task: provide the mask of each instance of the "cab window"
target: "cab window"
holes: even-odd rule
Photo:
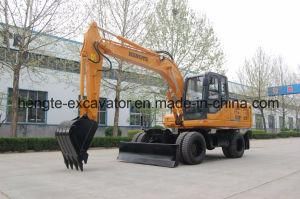
[[[200,77],[190,78],[188,81],[187,87],[186,100],[192,101],[201,100],[202,100],[203,82],[203,78],[202,76],[198,76]]]
[[[218,78],[216,77],[210,77],[209,80],[208,95],[208,99],[218,99],[219,97],[219,89]]]
[[[226,95],[226,80],[223,76],[221,79],[221,95],[224,96]]]

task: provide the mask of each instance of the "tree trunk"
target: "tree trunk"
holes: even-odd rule
[[[299,118],[299,111],[297,106],[296,113],[296,130],[299,131],[299,125],[300,125],[298,120]]]
[[[286,125],[285,119],[286,115],[285,113],[286,113],[285,103],[285,99],[283,95],[282,98],[282,129],[285,129]]]
[[[117,80],[115,88],[115,108],[114,121],[113,132],[113,136],[118,136],[119,117],[120,111],[119,103],[120,99],[121,89],[121,83],[122,79],[121,74],[122,76],[123,61],[121,60],[118,65],[118,67],[116,75],[116,80]]]
[[[11,132],[11,136],[13,137],[17,137],[17,131],[18,113],[18,105],[19,89],[19,85],[20,67],[17,65],[16,65],[13,72],[14,72],[13,77],[13,83],[12,100],[12,108],[11,115],[12,113]]]
[[[2,119],[2,114],[0,114],[0,128],[2,126],[6,119],[7,118]]]
[[[266,122],[264,113],[263,108],[260,108],[261,116],[262,114],[263,123],[263,127],[265,132],[267,132]]]
[[[286,127],[286,123],[285,118],[286,116],[285,112],[285,108],[283,108],[282,117],[282,128],[284,131]]]
[[[118,77],[117,81],[115,93],[116,97],[115,95],[115,110],[114,119],[113,134],[114,138],[116,136],[118,136],[118,127],[119,121],[120,107],[118,106],[120,99],[121,88],[120,90],[121,83]]]

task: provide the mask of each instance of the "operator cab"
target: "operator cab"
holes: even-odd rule
[[[183,111],[185,120],[192,120],[203,119],[207,118],[207,113],[216,113],[221,107],[221,103],[222,103],[228,100],[228,85],[226,76],[222,75],[212,72],[208,72],[202,75],[190,77],[186,79],[185,83],[184,106]]]

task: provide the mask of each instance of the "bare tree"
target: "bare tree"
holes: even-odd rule
[[[133,90],[128,90],[128,99],[132,101],[133,102],[139,100],[144,99],[143,104],[143,106],[138,108],[138,112],[139,111],[141,115],[142,127],[147,128],[157,125],[157,121],[159,117],[159,115],[162,115],[168,112],[168,109],[165,107],[160,107],[155,103],[159,100],[164,100],[166,91],[165,89],[157,89],[157,86],[153,87],[145,87],[145,86],[138,88],[138,92],[137,93],[137,89]],[[157,81],[154,81],[157,83],[158,79]]]
[[[296,107],[296,127],[297,131],[300,131],[300,96],[298,95],[297,94],[295,101],[294,100]],[[299,82],[300,84],[300,65],[298,65],[298,70],[296,74],[297,79],[296,79],[298,84]]]
[[[1,92],[0,93],[0,128],[4,122],[5,122],[6,118],[3,118],[3,113],[4,109],[3,106],[3,102],[5,98],[5,96],[4,98],[5,94]]]
[[[147,17],[151,9],[151,1],[147,0],[117,0],[113,1],[107,0],[95,0],[92,9],[93,16],[92,17],[97,19],[99,25],[104,28],[110,30],[115,33],[136,42],[142,42],[145,32],[145,25],[144,21]],[[118,102],[120,101],[122,92],[131,89],[138,87],[136,84],[125,83],[128,73],[129,69],[127,68],[132,68],[132,65],[127,65],[124,61],[114,58],[116,65],[112,71],[115,77],[115,81],[110,81],[102,79],[103,84],[108,88],[114,90],[115,94],[115,101]],[[115,109],[114,119],[113,136],[117,136],[118,132],[120,107],[116,106]],[[107,37],[110,35],[103,35]]]
[[[295,129],[298,131],[300,130],[300,98],[297,94],[296,96],[295,94],[294,99],[291,104],[292,106],[292,110],[296,111],[295,112],[295,116],[296,122],[295,121],[296,127]]]
[[[273,69],[274,67],[270,56],[267,55],[262,49],[263,48],[258,48],[254,56],[250,59],[246,59],[244,65],[240,69],[237,74],[239,78],[241,84],[249,86],[245,95],[251,96],[252,100],[257,100],[259,101],[267,99],[267,88],[271,85],[273,76]],[[267,130],[265,117],[264,113],[264,109],[258,104],[258,108],[261,114],[263,122],[263,127],[265,131]]]
[[[40,42],[40,37],[46,33],[49,34],[53,34],[61,36],[66,36],[71,34],[71,29],[74,28],[75,20],[79,21],[77,17],[69,17],[74,15],[74,8],[76,4],[74,0],[72,7],[69,1],[61,0],[0,0],[0,21],[1,35],[4,39],[4,44],[8,57],[5,62],[2,62],[3,65],[11,70],[13,74],[12,105],[12,109],[11,136],[17,137],[18,108],[19,86],[19,82],[21,70],[28,68],[29,53],[36,50],[54,42],[54,41],[47,42],[47,41]]]
[[[164,50],[169,52],[172,56],[185,76],[189,74],[198,74],[201,72],[210,70],[217,72],[224,73],[223,63],[224,61],[224,54],[219,41],[213,29],[205,15],[196,14],[193,10],[188,7],[188,0],[159,0],[156,5],[155,12],[152,17],[149,17],[147,21],[147,35],[145,39],[145,43],[152,48],[158,50]]]
[[[274,71],[275,77],[274,79],[275,85],[280,86],[288,85],[294,83],[296,79],[296,75],[290,72],[282,57],[280,56],[274,59],[275,66],[274,64]],[[286,116],[290,111],[292,109],[296,111],[296,116],[297,114],[297,103],[295,100],[296,95],[282,95],[276,97],[279,102],[281,106],[281,108],[277,110],[279,112],[282,117],[281,125],[284,130],[287,126],[286,123]]]

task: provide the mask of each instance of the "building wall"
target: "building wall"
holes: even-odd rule
[[[265,109],[264,112],[266,123],[267,131],[277,133],[281,131],[282,129],[280,126],[280,119],[278,118],[282,117],[282,115],[280,111],[280,107],[279,109],[273,110],[271,110]],[[288,109],[285,118],[285,124],[287,129],[293,130],[299,128],[299,125],[297,128],[297,120],[296,111],[292,109]],[[259,128],[257,128],[257,122],[256,117],[259,115],[261,115],[260,111],[258,109],[254,109],[253,114],[253,123],[252,128],[255,129],[263,129],[263,127]],[[270,128],[269,123],[268,117],[269,115],[274,116],[275,128]],[[290,128],[289,123],[289,118],[293,118],[293,124],[292,128]],[[299,118],[298,119],[299,121]]]
[[[34,47],[50,41],[54,42],[53,44],[44,46],[35,50],[34,54],[39,55],[47,56],[51,58],[58,58],[67,60],[72,60],[71,66],[66,64],[65,67],[60,66],[60,61],[58,65],[41,65],[33,70],[25,68],[21,71],[20,84],[20,89],[39,91],[46,91],[48,95],[48,99],[60,100],[64,103],[71,99],[77,101],[79,93],[79,76],[78,72],[79,64],[79,55],[81,43],[63,39],[48,35],[44,35],[30,45]],[[65,106],[59,109],[51,108],[46,112],[46,122],[42,124],[30,123],[20,123],[18,126],[18,132],[19,136],[53,136],[58,124],[63,121],[72,119],[78,116],[78,111],[76,108],[72,109]],[[136,80],[138,73],[143,72],[143,70],[137,72],[135,67],[132,71],[124,75],[125,80],[134,84],[143,82],[143,86],[138,85],[128,96],[123,96],[122,99],[130,98],[140,94],[143,89],[151,93],[151,89],[155,92],[164,85],[158,78],[154,78],[150,75],[143,75],[151,79]],[[1,119],[6,117],[7,98],[8,89],[12,87],[12,73],[0,65],[0,109]],[[139,126],[130,126],[130,111],[127,107],[120,110],[119,124],[125,136],[128,129],[133,129],[142,128]],[[96,136],[104,136],[104,129],[108,126],[112,126],[114,117],[114,108],[107,109],[107,119],[106,126],[99,126]],[[235,96],[239,96],[240,93],[244,93],[249,87],[239,84],[233,82],[229,82],[229,91]],[[273,114],[275,118],[275,129],[268,129],[273,132],[276,132],[280,129],[279,124],[279,113],[265,110],[266,121],[268,127],[268,115]],[[108,89],[101,86],[101,97],[113,100],[115,98],[114,91]],[[0,128],[0,136],[10,136],[10,123],[4,123]],[[291,109],[286,116],[286,121],[288,121],[288,117],[293,117],[294,128],[296,128],[296,113]],[[115,81],[114,72],[103,73],[104,78],[108,81]],[[256,114],[260,114],[258,110],[253,110],[253,128],[256,128]],[[161,124],[163,113],[158,113],[155,124]],[[6,57],[3,57],[7,54],[2,49],[0,56],[0,61],[5,61]],[[3,46],[3,39],[0,34],[0,47]],[[11,27],[11,32],[15,32],[15,27]],[[13,51],[18,48],[12,46]],[[9,41],[13,44],[13,38]],[[145,86],[146,83],[153,86]],[[1,100],[2,93],[4,98]],[[165,109],[163,112],[167,112]]]
[[[20,89],[39,91],[45,91],[48,95],[48,101],[52,98],[55,100],[60,100],[64,103],[66,103],[70,100],[77,100],[79,95],[79,75],[80,74],[60,71],[60,72],[47,69],[40,69],[37,72],[27,71],[27,69],[23,69],[20,78]],[[46,122],[41,124],[39,123],[20,123],[18,126],[18,134],[21,136],[53,136],[57,125],[63,121],[74,119],[78,116],[78,108],[71,109],[64,105],[61,109],[51,108],[46,112]],[[12,87],[12,74],[8,71],[2,71],[0,79],[0,92],[5,96],[0,107],[0,113],[2,113],[2,118],[5,118],[7,113],[7,101],[8,89]],[[123,131],[124,135],[126,134],[128,129],[132,129],[141,128],[138,126],[130,126],[129,118],[130,116],[130,112],[128,108],[122,108],[120,111],[119,123],[120,127]],[[105,127],[113,125],[114,112],[114,108],[108,108],[107,113],[106,126],[101,126],[98,129],[96,135],[103,136]],[[100,96],[112,100],[115,98],[114,91],[106,88],[102,88]],[[0,136],[10,136],[10,124],[6,122],[0,128]]]
[[[48,101],[52,98],[55,100],[61,100],[64,104],[69,100],[77,100],[79,91],[79,74],[75,73],[61,71],[57,71],[42,68],[38,69],[35,69],[35,72],[24,68],[21,72],[20,83],[20,89],[39,91],[46,91],[48,94]],[[18,132],[19,136],[54,136],[55,130],[60,122],[67,120],[70,120],[78,116],[78,111],[76,108],[72,109],[65,106],[59,109],[55,108],[50,108],[46,115],[46,122],[42,124],[30,123],[20,123],[18,127]],[[280,129],[279,121],[280,111],[272,111],[265,109],[266,124],[269,132],[278,132]],[[128,129],[142,128],[138,126],[130,126],[129,117],[130,119],[130,110],[127,108],[121,108],[120,113],[119,124],[123,131],[123,134],[126,135]],[[4,93],[7,97],[8,88],[12,88],[12,74],[8,71],[2,71],[0,79],[0,93]],[[107,108],[107,122],[105,126],[100,126],[96,134],[98,136],[103,136],[105,128],[113,125],[114,113],[114,108]],[[115,98],[114,91],[102,87],[101,93],[101,97],[113,100]],[[10,123],[4,123],[0,129],[0,136],[10,136]],[[288,124],[288,118],[293,117],[293,128],[296,128],[296,112],[293,110],[289,110],[286,116],[286,124]],[[3,98],[0,110],[2,114],[2,118],[5,118],[6,114],[7,99]],[[268,115],[274,115],[275,123],[275,129],[269,129]],[[256,120],[257,114],[260,114],[259,110],[253,110],[253,129],[257,128]],[[157,117],[157,121],[161,121],[162,114]],[[132,93],[139,93],[136,89]]]
[[[20,137],[54,137],[56,129],[57,129],[58,125],[38,124],[18,124],[17,132],[17,136]],[[0,131],[0,137],[10,137],[10,128],[11,130],[10,124],[5,123],[1,126]],[[122,130],[122,135],[120,136],[127,136],[127,131],[131,129],[136,129],[140,127],[132,126],[120,126],[121,132]],[[106,127],[104,126],[99,126],[96,132],[95,136],[97,137],[101,137],[105,136],[105,131]]]
[[[43,68],[35,69],[35,72],[32,71],[25,68],[21,71],[20,84],[20,89],[39,91],[46,91],[48,94],[48,101],[52,98],[55,100],[60,100],[64,103],[68,103],[68,100],[77,100],[79,92],[79,74],[69,72],[52,70]],[[76,108],[72,109],[65,106],[59,109],[55,108],[50,108],[46,115],[46,122],[42,124],[30,123],[20,123],[18,127],[18,132],[19,136],[54,136],[55,130],[58,124],[66,120],[70,120],[78,116],[78,111]],[[267,129],[271,132],[280,132],[279,118],[281,115],[279,111],[273,111],[265,109],[265,114]],[[130,110],[127,108],[121,108],[120,110],[119,125],[123,131],[123,135],[126,135],[128,129],[133,129],[142,128],[139,126],[130,126]],[[7,97],[8,88],[12,88],[12,75],[10,71],[5,70],[1,72],[0,81],[0,93],[4,93]],[[114,108],[107,108],[107,115],[106,126],[100,126],[95,136],[103,136],[105,128],[108,126],[113,126],[114,112]],[[107,89],[102,86],[101,97],[113,100],[115,98],[114,91]],[[0,129],[0,136],[10,136],[10,123],[4,123]],[[296,112],[290,109],[286,115],[286,123],[288,126],[288,117],[293,117],[293,128],[296,128]],[[0,107],[0,113],[2,113],[2,118],[5,118],[6,114],[7,99],[4,98]],[[268,115],[274,115],[275,123],[275,129],[269,129]],[[257,129],[256,118],[260,113],[256,108],[253,112],[253,129]],[[142,87],[139,88],[132,91],[130,95],[137,95]],[[162,114],[159,114],[156,119],[161,122]],[[106,80],[110,82],[114,80]],[[153,87],[154,90],[158,88]]]

